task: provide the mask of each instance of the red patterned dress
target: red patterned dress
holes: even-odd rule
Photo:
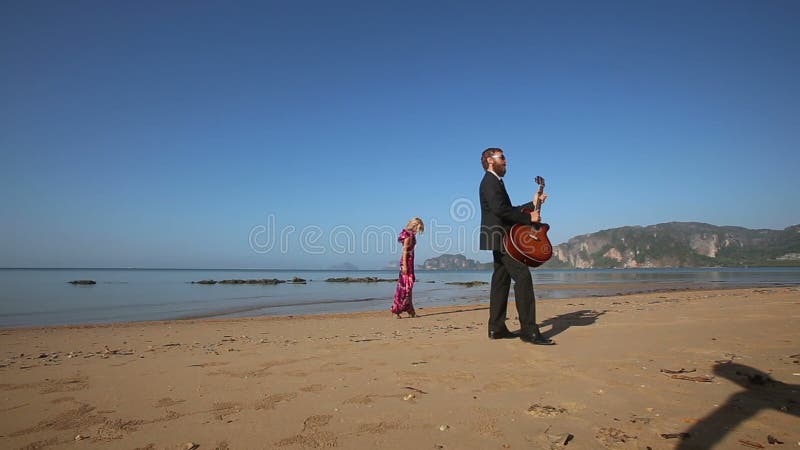
[[[396,289],[394,301],[390,311],[394,314],[398,314],[406,312],[415,317],[415,312],[412,300],[412,291],[415,280],[414,267],[414,249],[416,242],[415,234],[409,230],[403,229],[398,237],[398,242],[405,244],[405,240],[409,238],[408,248],[406,258],[407,267],[406,274],[402,274],[402,266],[403,256],[400,261],[401,268]]]

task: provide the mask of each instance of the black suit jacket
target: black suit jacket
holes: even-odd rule
[[[525,208],[533,209],[532,202],[516,207],[512,205],[508,194],[504,186],[493,173],[486,171],[480,185],[479,192],[481,211],[481,226],[479,240],[480,250],[501,250],[503,246],[503,238],[513,224],[531,224],[530,215],[521,211]]]

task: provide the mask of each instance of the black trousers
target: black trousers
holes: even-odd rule
[[[493,250],[494,270],[491,281],[490,292],[490,314],[488,326],[490,331],[500,331],[508,329],[505,323],[509,293],[512,279],[514,282],[515,300],[521,326],[521,333],[526,334],[534,333],[536,329],[535,297],[532,278],[529,267],[515,260],[504,251]]]

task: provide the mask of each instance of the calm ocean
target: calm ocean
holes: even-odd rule
[[[205,317],[232,317],[274,315],[299,315],[342,312],[389,310],[396,285],[391,282],[363,283],[333,283],[324,280],[337,277],[363,277],[396,278],[397,271],[218,270],[148,269],[0,269],[0,327],[33,326],[175,319]],[[538,299],[543,300],[652,290],[742,286],[800,286],[800,268],[752,268],[748,269],[534,270],[534,280]],[[488,302],[488,285],[469,287],[447,284],[453,282],[490,281],[490,271],[418,271],[413,300],[418,308]],[[271,279],[290,280],[294,277],[306,278],[307,284],[249,285],[199,285],[191,282],[209,279]],[[81,279],[96,280],[96,286],[74,286],[68,282]]]

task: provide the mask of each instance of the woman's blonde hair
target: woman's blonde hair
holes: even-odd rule
[[[420,233],[424,233],[424,223],[421,218],[417,217],[413,217],[407,224],[405,228],[411,231],[415,224],[418,224],[418,230],[416,230]]]

